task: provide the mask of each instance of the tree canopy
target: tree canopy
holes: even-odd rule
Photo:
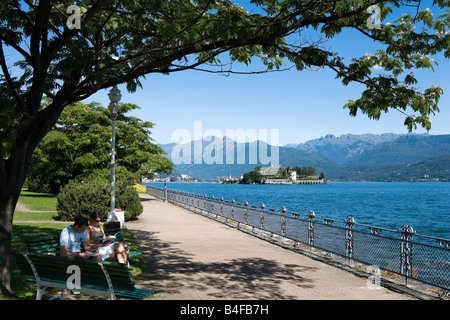
[[[190,69],[227,73],[233,72],[233,61],[249,65],[254,57],[259,58],[268,70],[293,67],[300,71],[309,68],[331,68],[345,85],[355,81],[364,85],[361,95],[346,104],[351,115],[361,112],[374,119],[379,119],[382,113],[394,109],[405,114],[405,124],[410,131],[418,125],[430,130],[429,116],[438,112],[438,102],[443,90],[437,85],[424,89],[419,86],[413,70],[433,68],[432,54],[442,53],[447,59],[450,55],[450,36],[448,32],[450,20],[449,1],[435,0],[432,5],[443,13],[435,16],[423,1],[341,0],[250,0],[245,9],[230,0],[34,0],[3,0],[0,5],[0,138],[0,255],[0,292],[9,292],[8,267],[13,212],[33,153],[41,140],[52,129],[64,108],[69,104],[86,99],[100,90],[124,83],[132,93],[140,85],[143,77],[156,73],[168,74]],[[347,60],[323,43],[325,39],[334,37],[348,29],[355,30],[382,46],[375,54]],[[380,18],[380,25],[374,26],[370,9],[375,5]],[[316,30],[318,39],[310,38],[309,30]],[[412,14],[401,14],[403,8],[414,9]],[[50,103],[41,108],[42,97],[48,98]],[[220,63],[225,53],[230,63]],[[373,67],[379,67],[381,71],[373,74]]]
[[[111,126],[110,111],[97,103],[75,103],[64,109],[54,129],[44,137],[34,153],[27,178],[29,189],[33,191],[58,193],[60,189],[75,177],[81,178],[86,177],[99,170],[109,170],[111,159]],[[173,170],[173,165],[163,154],[165,153],[162,148],[151,142],[150,131],[153,126],[151,122],[127,115],[131,111],[139,108],[138,105],[124,103],[120,105],[116,125],[116,162],[118,167],[123,167],[122,175],[127,175],[129,180],[139,181],[141,176],[152,177],[154,173],[165,173],[170,174]]]

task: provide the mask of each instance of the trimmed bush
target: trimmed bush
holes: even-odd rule
[[[136,190],[133,186],[129,186],[121,185],[119,188],[118,193],[116,193],[116,207],[124,210],[125,221],[136,220],[138,216],[142,213],[143,207],[140,201],[138,192]]]
[[[65,186],[61,190],[57,198],[57,202],[56,209],[62,221],[73,221],[76,217],[81,216],[88,218],[90,213],[97,210],[102,213],[103,218],[106,219],[110,208],[110,181],[99,177],[90,177],[82,181],[76,180],[72,180]],[[116,208],[120,208],[124,211],[125,221],[134,220],[142,213],[143,207],[140,202],[139,195],[136,189],[123,183],[116,182]]]
[[[106,180],[99,179],[87,179],[83,181],[72,180],[62,188],[57,197],[57,202],[56,209],[62,221],[74,221],[76,217],[81,216],[88,218],[90,213],[97,210],[102,213],[103,217],[106,218],[109,210],[110,196],[110,187]]]
[[[132,186],[138,191],[136,192],[141,193],[145,194],[147,192],[146,190],[146,186],[140,184],[136,184]]]

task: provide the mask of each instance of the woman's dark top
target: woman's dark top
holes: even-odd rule
[[[102,231],[103,230],[97,231],[93,231],[93,230],[89,228],[90,236],[90,241],[93,243],[98,243],[96,244],[102,243],[104,235]]]

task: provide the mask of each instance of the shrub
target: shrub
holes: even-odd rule
[[[136,218],[143,212],[143,207],[140,201],[138,191],[132,186],[121,185],[116,192],[116,207],[121,209],[125,211],[124,214],[126,221],[138,219]]]
[[[96,210],[100,211],[105,219],[109,210],[110,196],[110,187],[107,181],[102,179],[87,179],[83,181],[72,180],[62,188],[57,198],[57,204],[56,209],[61,220],[69,221],[73,221],[76,217],[81,216],[88,218],[90,213]]]
[[[104,178],[91,176],[81,181],[76,179],[71,181],[62,188],[57,198],[57,204],[56,209],[62,221],[73,221],[76,217],[81,216],[88,218],[90,213],[97,210],[102,213],[103,218],[106,219],[110,208],[110,182]],[[139,195],[135,188],[124,183],[116,182],[116,208],[120,208],[124,211],[125,221],[134,220],[142,213],[143,207],[140,202]]]
[[[138,193],[144,193],[145,195],[146,191],[146,187],[143,185],[139,184],[136,184],[132,186],[137,190]]]

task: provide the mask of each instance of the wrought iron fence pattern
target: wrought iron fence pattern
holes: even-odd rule
[[[401,275],[407,280],[414,279],[443,289],[447,294],[450,290],[450,239],[446,239],[416,234],[412,227],[407,225],[402,226],[397,230],[393,230],[356,223],[355,219],[350,216],[343,221],[318,217],[311,211],[307,213],[288,212],[284,207],[278,209],[266,208],[263,204],[255,205],[210,197],[192,194],[184,192],[147,186],[147,193],[176,204],[187,206],[191,209],[203,214],[222,218],[244,226],[278,235],[298,243],[302,243],[317,249],[369,265],[374,265],[384,270]]]

